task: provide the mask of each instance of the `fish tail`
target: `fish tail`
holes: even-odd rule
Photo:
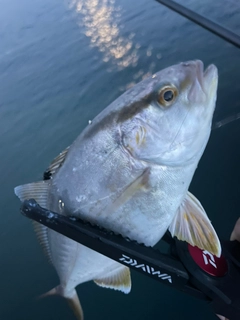
[[[62,290],[60,285],[43,294],[37,297],[37,299],[42,299],[46,297],[54,295],[58,295],[62,296]]]
[[[78,296],[76,290],[74,289],[73,296],[69,298],[69,297],[66,298],[68,303],[70,307],[73,311],[75,315],[77,320],[83,320],[84,318],[82,307]]]
[[[84,320],[83,310],[82,309],[81,304],[76,291],[74,288],[71,292],[71,293],[66,296],[63,288],[60,284],[59,286],[58,286],[43,294],[38,297],[38,299],[41,299],[50,296],[54,295],[58,295],[66,299],[75,316],[77,320]]]

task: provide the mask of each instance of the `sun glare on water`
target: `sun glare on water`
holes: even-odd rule
[[[119,29],[123,27],[120,22],[121,20],[122,10],[120,6],[115,6],[115,0],[74,0],[69,4],[70,9],[74,9],[77,14],[81,15],[78,23],[81,28],[87,37],[89,37],[90,41],[92,47],[97,47],[99,51],[103,53],[103,62],[111,62],[116,65],[121,69],[130,66],[136,66],[138,61],[138,50],[140,46],[138,43],[134,44],[133,37],[134,39],[135,34],[131,33],[126,37],[121,36]]]

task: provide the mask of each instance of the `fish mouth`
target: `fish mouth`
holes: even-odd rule
[[[212,64],[210,65],[204,70],[204,66],[203,62],[199,60],[194,60],[196,61],[192,61],[182,64],[190,69],[190,78],[192,82],[192,85],[188,93],[188,99],[191,101],[200,102],[213,101],[216,96],[217,87],[218,81],[218,72],[216,66]]]
[[[218,73],[217,67],[213,64],[209,65],[204,71],[204,65],[202,61],[198,60],[196,62],[195,60],[196,69],[196,73],[198,81],[204,93],[208,96],[213,94],[214,93],[215,93],[217,85]]]

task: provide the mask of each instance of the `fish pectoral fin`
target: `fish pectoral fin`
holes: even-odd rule
[[[106,214],[110,214],[116,211],[124,204],[128,201],[135,195],[137,191],[142,190],[147,190],[149,185],[149,182],[150,168],[146,168],[135,180],[125,187],[118,197],[113,201],[113,203],[104,209],[104,213]]]
[[[49,182],[47,181],[41,181],[39,182],[31,183],[19,186],[14,189],[15,193],[23,203],[24,200],[35,199],[40,206],[44,208],[48,207],[47,206],[47,201],[49,189]],[[37,222],[33,221],[33,226],[38,240],[42,248],[50,263],[52,262],[51,252],[50,250],[48,238],[48,228],[45,226]]]
[[[98,285],[102,287],[109,288],[121,291],[125,293],[129,293],[131,289],[131,277],[129,268],[124,266],[120,266],[117,270],[112,271],[102,278],[98,279],[95,279],[94,282]]]
[[[180,240],[185,241],[192,245],[192,246],[196,246],[203,250],[206,250],[218,257],[220,257],[221,253],[221,247],[220,242],[216,233],[205,211],[199,201],[189,192],[188,192],[170,226],[169,230],[172,236],[176,236]]]

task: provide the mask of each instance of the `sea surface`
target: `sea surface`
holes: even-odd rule
[[[45,258],[37,241],[30,221],[19,213],[20,203],[12,190],[17,185],[40,180],[43,172],[54,157],[69,145],[98,113],[128,88],[142,79],[171,64],[197,58],[203,60],[205,65],[215,63],[219,70],[219,81],[218,98],[211,138],[189,189],[200,199],[220,237],[228,239],[235,222],[240,215],[240,123],[238,119],[240,111],[240,50],[152,0],[8,0],[0,0],[0,180],[1,184],[0,201],[1,218],[0,231],[0,320],[74,320],[74,316],[65,301],[59,297],[52,297],[40,300],[35,299],[41,294],[58,285],[58,278],[55,271]],[[174,290],[136,272],[132,272],[132,292],[128,295],[98,287],[92,282],[81,285],[77,289],[84,311],[86,320],[129,319],[211,320],[216,319],[207,304]],[[181,0],[186,6],[240,34],[240,6],[238,1]]]

